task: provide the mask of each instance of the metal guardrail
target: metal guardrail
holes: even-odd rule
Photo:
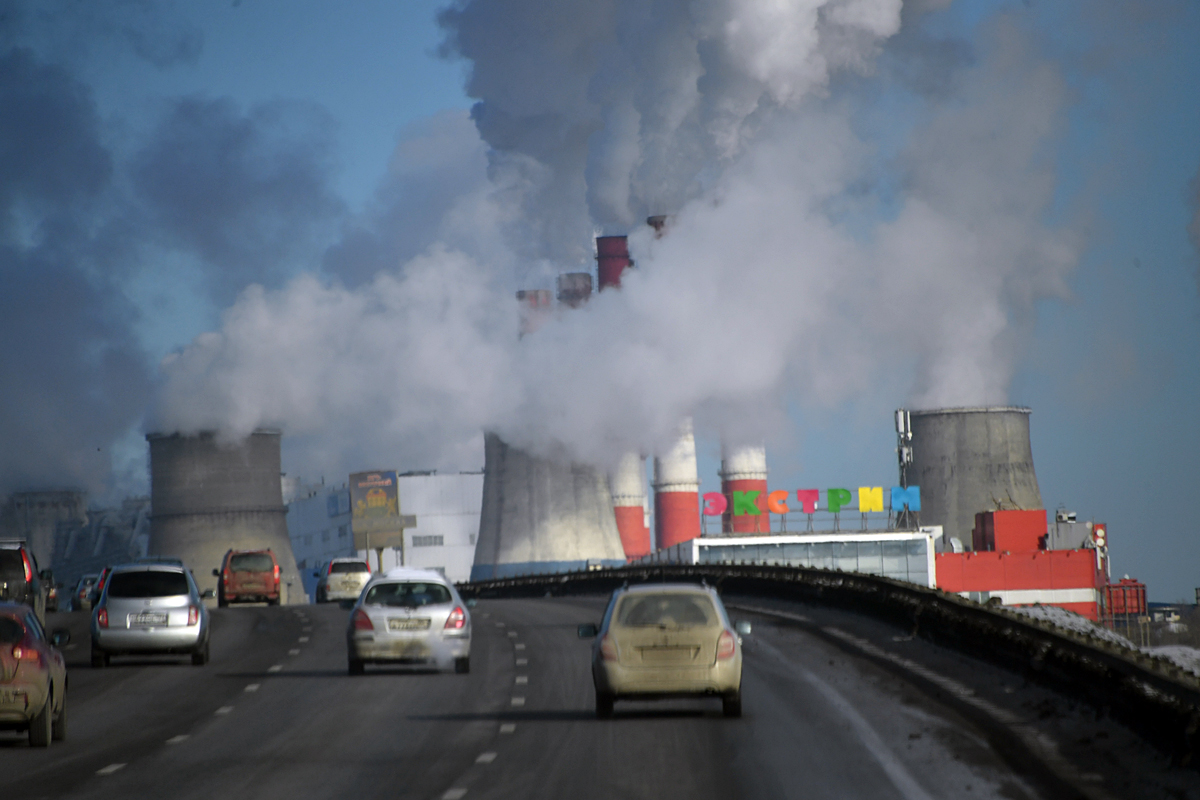
[[[562,574],[526,576],[461,584],[458,591],[465,597],[531,597],[607,593],[625,584],[665,581],[706,581],[724,593],[804,601],[857,610],[910,629],[913,634],[1017,672],[1033,680],[1079,698],[1117,718],[1173,757],[1176,764],[1200,767],[1200,679],[1164,659],[993,606],[985,606],[945,592],[877,576],[801,567],[705,564],[701,565],[649,564]]]

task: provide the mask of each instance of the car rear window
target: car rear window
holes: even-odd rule
[[[136,598],[174,596],[189,594],[188,582],[183,573],[171,571],[136,571],[115,573],[109,578],[108,597]]]
[[[369,589],[364,602],[368,604],[402,607],[414,607],[452,602],[452,597],[447,586],[435,583],[405,582],[403,583],[379,583]]]
[[[275,564],[273,557],[268,553],[244,553],[232,555],[230,561],[230,570],[237,572],[266,572],[273,571]]]
[[[331,566],[331,573],[338,573],[369,572],[369,568],[367,564],[363,562],[334,562]]]
[[[16,644],[21,642],[25,636],[25,628],[20,622],[10,617],[4,616],[0,616],[0,643],[5,644]]]
[[[0,548],[0,578],[7,580],[24,580],[24,563],[19,549]]]
[[[704,595],[676,593],[669,594],[635,595],[624,598],[618,608],[617,619],[620,625],[629,627],[650,626],[681,627],[688,626],[705,626],[717,624],[718,616],[710,599]]]

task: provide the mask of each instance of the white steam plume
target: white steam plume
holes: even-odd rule
[[[489,152],[491,184],[464,195],[445,218],[441,240],[422,255],[354,290],[305,278],[276,293],[250,289],[227,314],[224,325],[167,362],[155,424],[164,429],[218,428],[231,435],[274,424],[305,445],[309,466],[360,466],[377,459],[432,466],[462,464],[485,427],[518,444],[610,465],[628,449],[650,450],[669,439],[680,417],[708,409],[746,440],[760,439],[791,403],[829,405],[863,392],[882,374],[913,372],[911,401],[923,406],[1003,402],[1034,299],[1059,292],[1080,248],[1073,234],[1043,224],[1055,188],[1052,149],[1067,98],[1062,80],[1007,23],[995,24],[978,65],[955,76],[941,102],[930,101],[892,161],[856,130],[876,50],[900,27],[898,2],[780,3],[777,19],[752,2],[596,2],[577,7],[531,1],[461,2],[443,17],[454,50],[473,61],[469,90],[481,100],[473,116]],[[519,342],[512,290],[549,264],[565,271],[590,260],[595,227],[626,231],[639,268],[625,277],[621,292],[606,292]],[[669,234],[657,241],[638,219],[673,211]],[[902,186],[889,206],[874,196],[888,185]],[[830,78],[848,69],[864,77],[842,84]]]

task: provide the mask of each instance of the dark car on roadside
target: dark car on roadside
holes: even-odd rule
[[[35,557],[23,539],[0,539],[0,601],[9,601],[24,604],[33,609],[39,621],[44,622],[47,603],[48,587],[54,583],[50,570],[39,571]]]
[[[230,550],[224,556],[221,568],[212,571],[218,579],[217,595],[218,606],[223,607],[233,603],[265,602],[269,605],[279,605],[281,599],[280,588],[280,566],[271,549],[251,550]]]
[[[49,637],[33,610],[24,603],[0,602],[0,729],[27,731],[30,747],[48,747],[52,739],[56,741],[65,739],[67,723],[67,674],[64,658],[56,648],[70,641],[69,631],[56,629]]]

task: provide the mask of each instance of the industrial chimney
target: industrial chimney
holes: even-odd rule
[[[660,550],[700,536],[699,483],[692,423],[691,418],[687,418],[680,427],[678,437],[668,450],[656,457],[654,464],[655,518],[656,545]]]
[[[730,448],[723,443],[720,475],[722,483],[722,492],[728,500],[728,506],[722,517],[722,530],[727,533],[770,533],[770,517],[766,506],[768,490],[765,446],[749,446]],[[754,503],[761,513],[734,515],[735,505],[734,492],[758,492]]]
[[[636,453],[627,453],[622,458],[614,472],[610,474],[610,480],[615,519],[626,559],[634,559],[649,555],[652,551],[649,528],[646,523],[646,478],[644,458]]]
[[[977,513],[1005,509],[1042,509],[1043,505],[1034,470],[1031,448],[1029,422],[1031,409],[1022,407],[970,407],[910,411],[912,438],[912,464],[907,469],[907,485],[920,487],[921,499],[920,521],[922,525],[942,525],[946,534],[969,544]]]
[[[586,569],[593,566],[619,566],[627,563],[613,512],[612,499],[605,476],[592,467],[537,457],[503,442],[495,433],[485,435],[485,470],[481,519],[471,581],[531,574],[542,574]]]
[[[306,602],[286,526],[286,509],[282,501],[280,432],[259,430],[240,442],[227,445],[218,441],[211,432],[193,436],[149,434],[152,508],[149,554],[181,558],[194,575],[200,588],[216,589],[216,580],[212,575],[228,549],[271,549],[281,567],[281,588],[290,604]]]
[[[609,288],[620,288],[622,276],[625,270],[631,267],[633,263],[628,251],[627,236],[601,236],[596,238],[598,290],[603,291]]]

